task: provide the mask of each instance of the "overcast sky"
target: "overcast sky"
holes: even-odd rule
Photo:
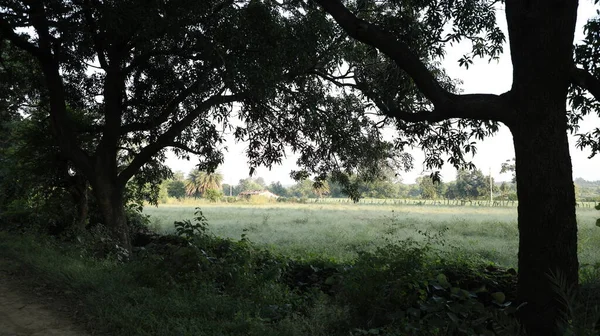
[[[505,52],[501,57],[499,62],[493,62],[488,64],[487,60],[478,60],[467,70],[459,67],[457,61],[464,52],[469,50],[469,43],[448,47],[444,65],[450,77],[460,79],[464,82],[461,87],[464,93],[487,93],[500,94],[509,90],[512,82],[512,68],[508,45],[505,46]],[[501,163],[514,157],[514,152],[511,135],[508,129],[504,125],[496,135],[478,143],[478,151],[472,161],[487,175],[490,168],[492,174],[496,180],[510,180],[510,174],[500,174]],[[218,170],[224,175],[224,183],[237,184],[239,180],[248,177],[249,171],[244,152],[247,145],[243,143],[236,143],[231,137],[227,143],[228,150],[225,154],[225,162]],[[589,151],[581,151],[575,147],[575,137],[570,137],[571,152],[574,178],[579,177],[589,180],[600,180],[600,156],[588,160]],[[262,167],[256,170],[254,177],[262,176],[267,183],[279,181],[286,185],[295,183],[290,177],[290,171],[296,169],[294,156],[288,152],[288,158],[280,166],[276,166],[271,170]],[[592,0],[580,0],[577,29],[575,40],[580,40],[583,36],[583,26],[589,17],[593,16],[597,12]],[[400,173],[405,183],[413,183],[415,178],[423,174],[423,163],[424,155],[420,150],[416,149],[410,152],[415,156],[415,168],[412,172]],[[196,163],[193,158],[189,161],[177,159],[170,153],[166,163],[175,171],[182,171],[186,174],[193,169]],[[599,126],[600,120],[596,117],[588,117],[581,123],[581,131],[585,131]],[[453,180],[456,173],[455,169],[447,164],[441,172],[444,181]],[[499,24],[507,36],[505,16],[502,8],[498,13]]]

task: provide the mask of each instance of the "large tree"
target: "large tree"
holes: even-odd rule
[[[578,284],[577,231],[572,170],[567,137],[568,132],[576,129],[582,115],[600,111],[594,97],[600,97],[598,40],[599,24],[595,18],[587,26],[588,37],[583,45],[577,47],[574,62],[573,44],[578,4],[578,0],[465,0],[363,1],[315,0],[347,34],[370,51],[346,56],[354,75],[347,81],[336,78],[342,87],[352,86],[377,106],[381,115],[395,121],[401,134],[414,136],[415,130],[421,133],[418,143],[427,151],[429,166],[440,166],[440,153],[451,153],[452,164],[460,163],[463,152],[473,151],[469,138],[481,138],[496,131],[498,122],[507,126],[513,135],[516,160],[516,179],[519,199],[518,218],[520,236],[518,296],[523,305],[521,315],[531,335],[550,335],[558,333],[557,325],[564,316],[548,277],[549,273],[561,274],[570,286]],[[500,5],[504,9],[508,27],[510,52],[513,68],[513,84],[510,90],[502,94],[458,94],[440,78],[439,62],[447,44],[465,39],[472,42],[473,50],[458,61],[468,67],[476,56],[496,58],[502,50],[504,35],[496,24],[496,10]],[[594,133],[583,134],[578,144],[591,146],[595,153],[599,149],[597,128]],[[394,81],[395,76],[415,84],[410,86]],[[567,111],[567,101],[573,102],[573,110]],[[468,133],[464,131],[466,125],[472,127]]]
[[[489,198],[490,185],[489,184],[489,177],[484,176],[481,170],[477,169],[471,170],[461,170],[457,171],[455,187],[456,189],[454,193],[457,197],[464,199],[477,199],[486,196]]]
[[[363,128],[373,123],[362,116],[363,104],[358,100],[329,94],[329,87],[315,76],[314,70],[336,68],[339,63],[334,48],[343,42],[323,14],[292,11],[290,6],[270,1],[209,0],[199,3],[181,0],[162,1],[130,0],[5,0],[0,2],[0,41],[6,41],[34,59],[44,79],[44,86],[35,102],[44,106],[54,138],[63,157],[88,179],[106,224],[120,243],[128,249],[130,243],[124,211],[125,185],[134,182],[141,188],[158,188],[158,182],[170,173],[161,162],[169,148],[181,157],[198,156],[201,170],[213,171],[221,161],[225,133],[232,131],[237,139],[249,141],[248,155],[251,166],[268,165],[281,161],[285,143],[307,160],[317,153],[330,168],[335,153],[344,153],[348,168],[364,162],[352,153],[380,155],[388,146],[376,132],[363,132]],[[336,136],[342,128],[349,138]],[[362,139],[354,145],[350,139]]]

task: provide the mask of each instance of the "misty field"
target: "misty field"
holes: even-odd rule
[[[443,249],[477,254],[486,259],[505,266],[516,266],[518,241],[517,218],[517,209],[513,207],[430,206],[408,205],[323,204],[287,204],[279,203],[259,205],[243,204],[217,204],[203,203],[198,205],[208,220],[210,232],[218,236],[239,239],[244,234],[253,242],[283,254],[300,258],[316,256],[341,260],[351,260],[360,250],[370,250],[387,243],[410,238],[420,240],[439,234],[439,238],[433,242]],[[594,209],[580,208],[577,213],[579,226],[579,252],[581,265],[596,263],[600,258],[600,228],[595,226],[595,222],[600,213]],[[166,232],[173,231],[173,222],[177,220],[190,219],[194,216],[195,205],[162,205],[158,207],[146,207],[144,212],[150,215],[152,228]]]

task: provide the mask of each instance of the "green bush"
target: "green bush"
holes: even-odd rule
[[[169,197],[173,197],[179,200],[183,199],[186,195],[186,190],[184,182],[179,180],[172,180],[167,183],[167,192]]]
[[[8,229],[17,229],[23,231],[33,231],[43,233],[47,233],[55,235],[60,234],[71,228],[77,219],[76,206],[70,196],[65,192],[57,191],[50,197],[39,195],[28,198],[16,198],[5,204],[0,209],[0,220]]]
[[[213,189],[209,189],[205,191],[203,197],[212,202],[217,202],[221,200],[224,196],[222,190]]]

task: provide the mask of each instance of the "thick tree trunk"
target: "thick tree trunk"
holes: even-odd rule
[[[518,297],[520,301],[528,303],[523,307],[521,318],[531,335],[557,335],[557,326],[565,316],[566,311],[550,281],[549,275],[564,277],[569,285],[576,285],[578,281],[577,230],[574,188],[572,180],[572,170],[566,131],[566,121],[559,118],[549,118],[540,122],[539,120],[531,124],[522,124],[512,129],[516,154],[517,184],[519,202],[518,211],[519,233],[519,265]],[[535,105],[537,109],[544,109],[544,104],[538,101]]]
[[[125,213],[125,207],[123,195],[124,191],[115,181],[101,176],[96,176],[93,187],[94,194],[99,208],[103,216],[104,223],[109,229],[113,238],[119,242],[122,247],[131,252],[131,243],[129,235],[129,230]]]
[[[516,113],[516,118],[509,123],[515,145],[517,189],[519,202],[518,217],[520,238],[519,243],[519,270],[518,297],[520,301],[528,303],[522,308],[521,318],[530,335],[560,335],[557,326],[565,313],[563,304],[558,300],[556,290],[552,287],[549,274],[561,276],[567,281],[568,286],[576,286],[578,282],[577,231],[574,188],[572,180],[572,168],[567,136],[566,99],[572,65],[572,47],[578,3],[577,0],[506,0],[506,11],[513,68],[513,84],[510,94],[511,103]]]

